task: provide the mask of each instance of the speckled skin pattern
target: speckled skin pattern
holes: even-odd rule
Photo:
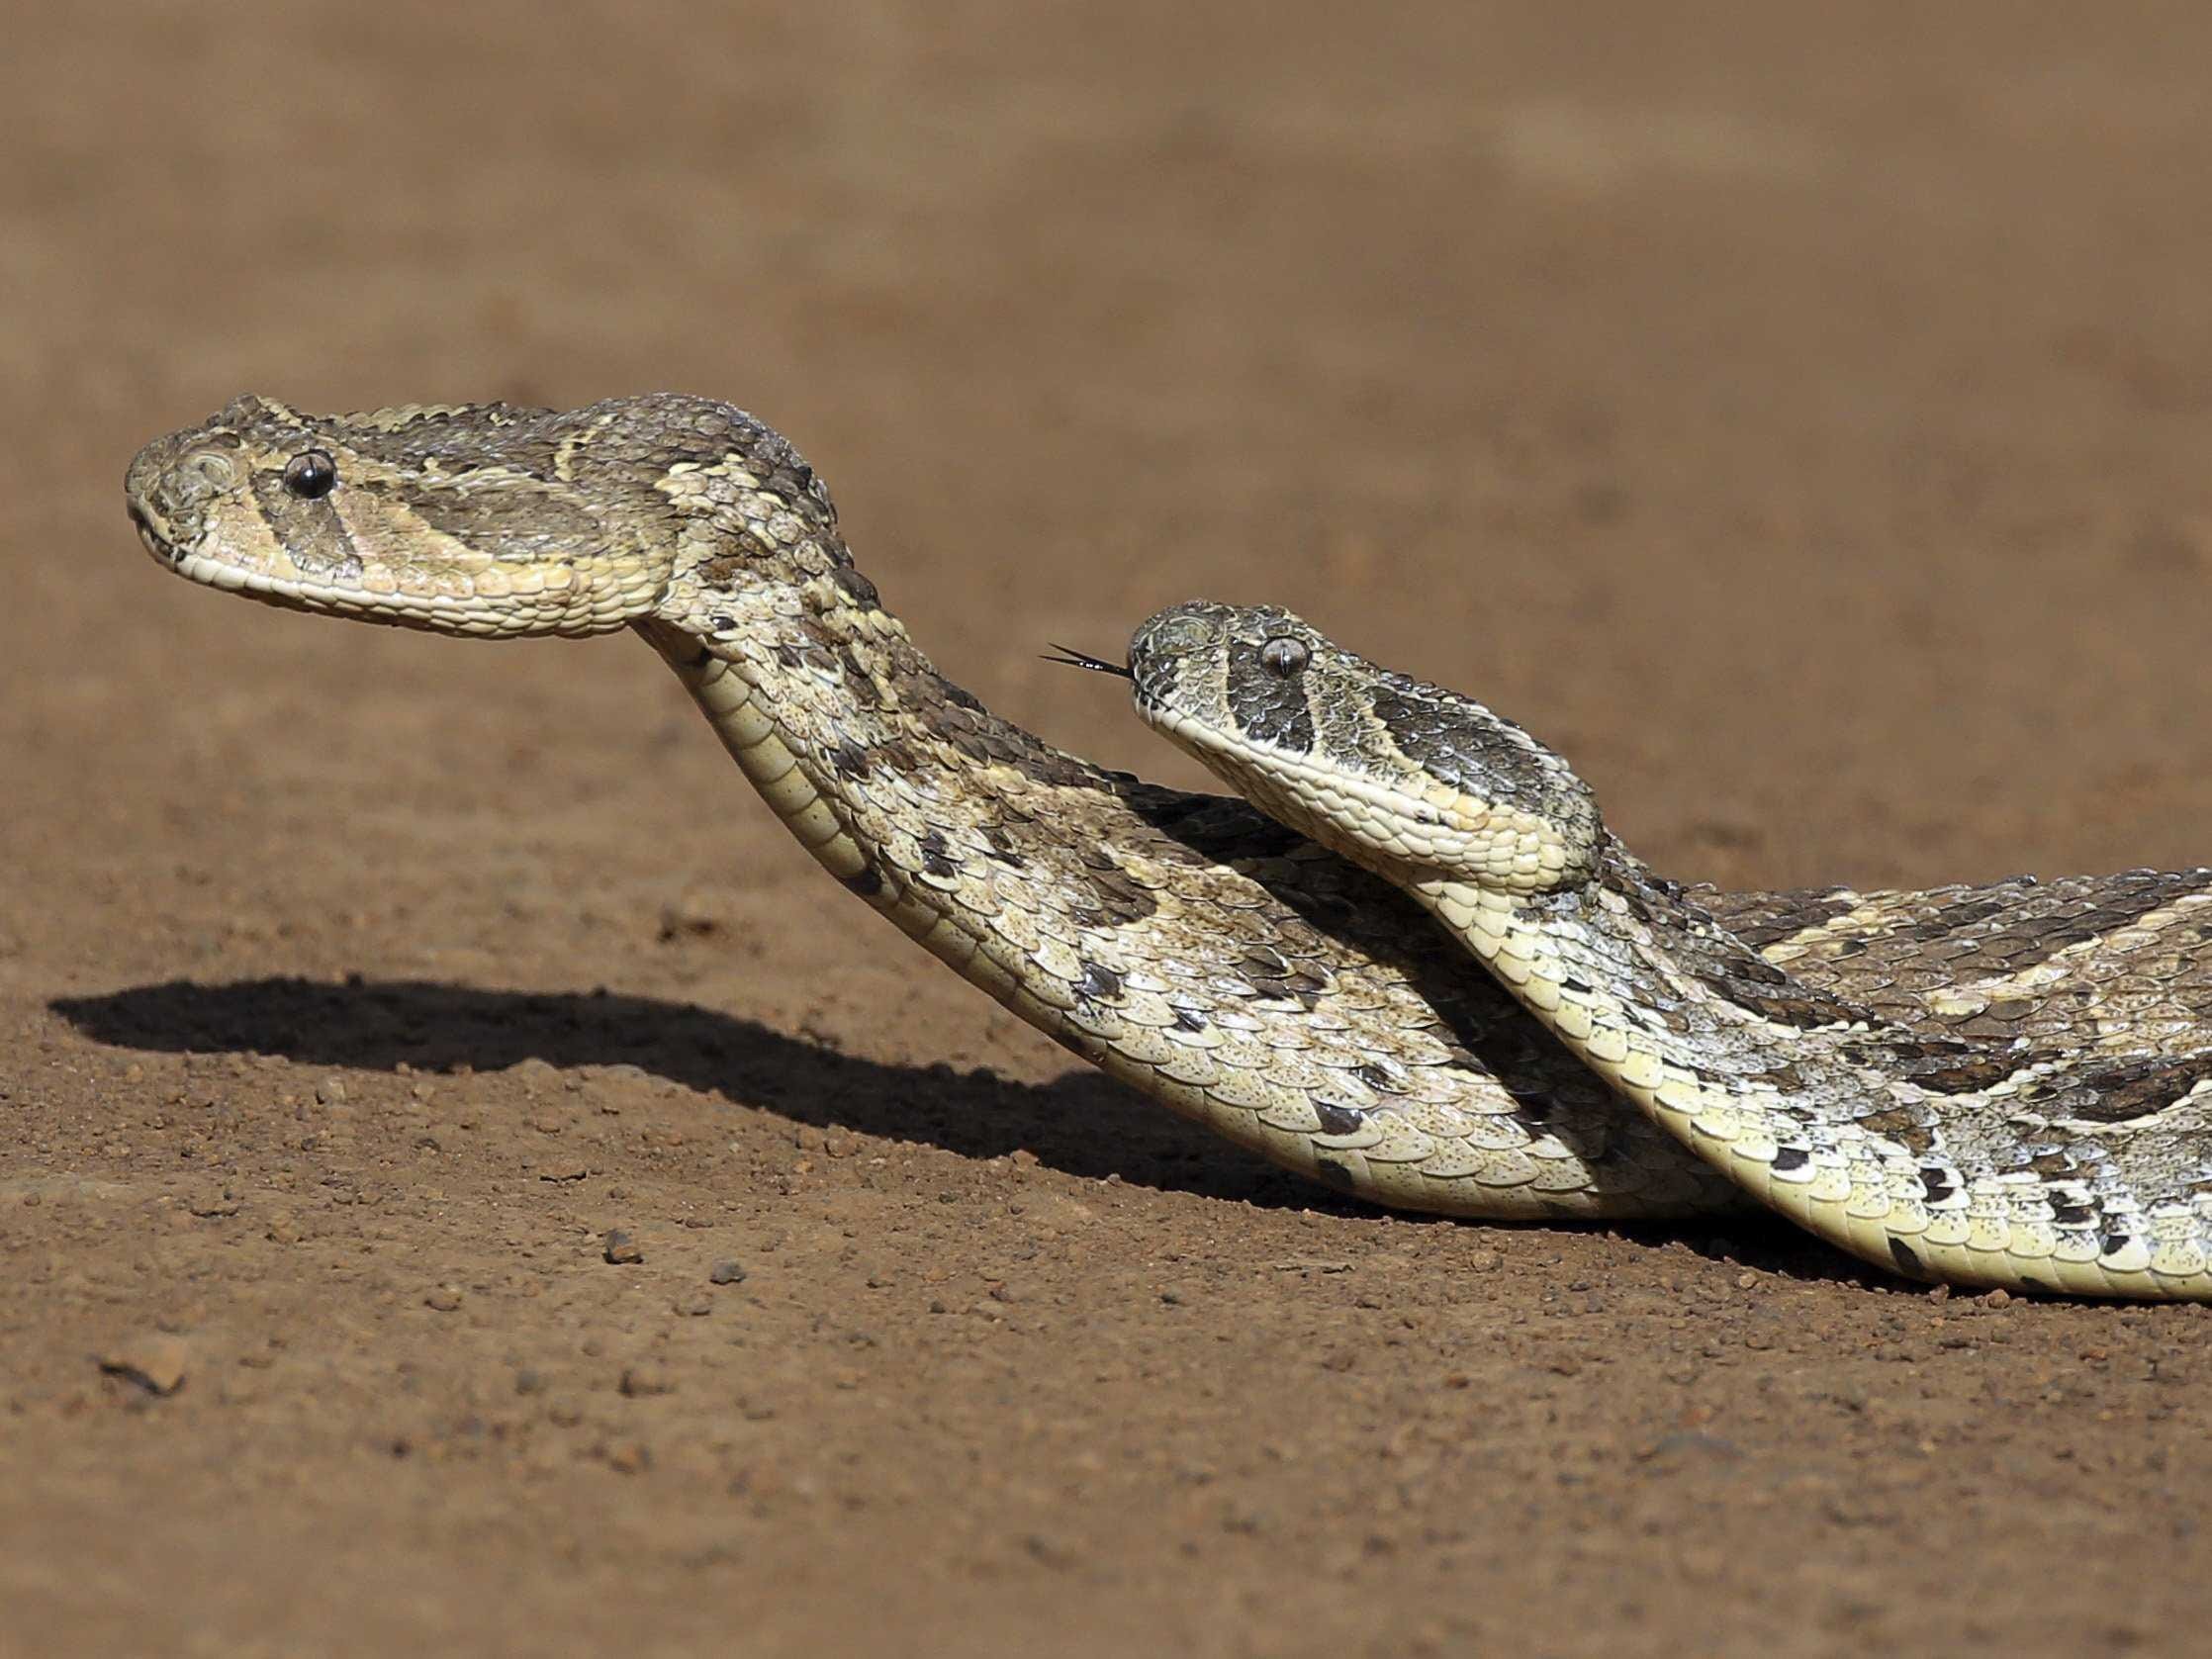
[[[471,638],[636,630],[668,661],[763,797],[832,876],[957,970],[1066,1047],[1151,1097],[1277,1162],[1379,1204],[1478,1218],[1624,1218],[1686,1215],[1745,1204],[1737,1183],[1621,1100],[1401,892],[1233,798],[1186,794],[1098,770],[995,716],[936,671],[851,561],[826,488],[783,437],[738,410],[705,399],[652,394],[564,413],[487,405],[315,416],[254,397],[146,447],[131,465],[126,498],[148,551],[189,580],[276,604]],[[2193,1026],[2204,989],[2189,878],[2136,876],[1905,894],[1697,895],[1721,923],[1789,967],[1805,996],[1850,997],[1936,1042],[1991,1029],[2140,1056]],[[1709,948],[1732,974],[1783,976],[1721,934]],[[2074,990],[2098,986],[2093,1018]]]
[[[1277,818],[1387,877],[1431,911],[1534,1017],[1682,1144],[1756,1198],[1865,1258],[1913,1276],[1965,1284],[2153,1299],[2212,1299],[2212,1067],[2190,955],[2204,916],[2206,873],[2115,877],[2085,911],[2081,883],[1870,903],[1831,893],[1829,927],[1794,918],[1794,936],[1764,957],[1694,895],[1650,873],[1606,830],[1594,796],[1563,759],[1480,703],[1366,662],[1279,608],[1191,603],[1160,613],[1138,630],[1128,662],[1140,713]],[[1836,965],[1889,954],[1937,930],[1964,972],[1892,966],[1855,997]],[[1892,994],[1912,982],[1930,1022]],[[1852,926],[1860,912],[1885,919],[1870,936]],[[1756,938],[1769,924],[1738,920]]]

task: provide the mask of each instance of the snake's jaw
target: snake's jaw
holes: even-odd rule
[[[279,606],[470,637],[577,636],[615,631],[652,615],[670,581],[669,557],[634,544],[619,521],[562,472],[564,431],[547,413],[497,406],[412,408],[336,416],[303,415],[269,400],[243,396],[205,422],[150,443],[133,460],[126,476],[127,508],[149,554],[186,579]]]

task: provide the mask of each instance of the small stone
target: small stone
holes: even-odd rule
[[[1633,1456],[1641,1462],[1699,1459],[1721,1462],[1731,1462],[1741,1459],[1744,1454],[1740,1445],[1723,1437],[1697,1430],[1683,1430],[1668,1433],[1634,1451]]]
[[[463,1293],[459,1288],[450,1284],[441,1284],[428,1291],[423,1299],[425,1305],[434,1311],[443,1312],[454,1312],[462,1305]]]
[[[704,1292],[699,1292],[687,1297],[679,1297],[672,1305],[672,1311],[687,1317],[704,1317],[711,1313],[713,1305],[712,1298]]]
[[[315,1097],[320,1105],[343,1105],[347,1099],[347,1091],[342,1078],[332,1075],[320,1080],[315,1087]]]
[[[587,1178],[589,1171],[584,1161],[580,1159],[561,1159],[543,1166],[539,1169],[537,1177],[540,1181],[554,1183],[578,1181]]]
[[[605,1459],[608,1465],[617,1472],[627,1474],[640,1474],[651,1467],[652,1457],[649,1447],[642,1441],[626,1440],[609,1444],[605,1451]]]
[[[643,1249],[626,1230],[614,1229],[604,1234],[603,1258],[608,1264],[633,1264],[644,1261]]]
[[[620,1376],[619,1389],[625,1397],[638,1398],[661,1396],[674,1392],[676,1385],[674,1375],[667,1366],[657,1363],[644,1363],[626,1368]]]
[[[298,1243],[302,1235],[297,1219],[288,1212],[280,1212],[271,1218],[265,1230],[265,1236],[270,1242],[282,1244]]]
[[[558,1086],[561,1076],[559,1069],[543,1058],[532,1056],[523,1059],[507,1068],[507,1074],[520,1083],[529,1092],[533,1093]]]
[[[734,921],[734,911],[726,898],[716,893],[687,892],[661,908],[657,937],[663,945],[707,938],[730,929]]]
[[[1498,1251],[1486,1248],[1473,1251],[1468,1258],[1467,1264],[1470,1270],[1479,1273],[1488,1273],[1497,1271],[1503,1264],[1503,1258]]]
[[[179,1337],[167,1334],[151,1333],[125,1339],[101,1354],[98,1362],[105,1373],[118,1376],[158,1397],[174,1394],[184,1382],[190,1358],[190,1347]]]
[[[1982,1305],[1988,1308],[2003,1308],[2009,1306],[2014,1299],[2008,1291],[2000,1286],[1991,1289],[1979,1298]]]
[[[204,1219],[213,1219],[229,1217],[236,1214],[243,1203],[233,1188],[227,1187],[206,1189],[195,1194],[189,1201],[188,1208],[193,1216]]]
[[[708,1273],[709,1282],[719,1287],[744,1282],[748,1275],[746,1267],[733,1260],[722,1260],[713,1264]]]

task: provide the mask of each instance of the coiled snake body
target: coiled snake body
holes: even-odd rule
[[[465,636],[583,635],[632,627],[668,661],[751,782],[818,862],[931,952],[1077,1055],[1235,1142],[1342,1190],[1398,1207],[1478,1218],[1683,1216],[1740,1203],[1740,1176],[1678,1144],[1677,1128],[1624,1106],[1612,1083],[1531,1019],[1408,896],[1235,799],[1180,793],[1089,766],[992,714],[936,671],[851,561],[826,488],[783,438],[738,410],[702,399],[655,394],[563,413],[480,404],[318,417],[252,397],[147,447],[131,463],[126,498],[148,551],[187,579],[275,604]],[[1709,992],[1796,1026],[1844,1006],[1882,1023],[1886,1054],[1925,1044],[1931,1073],[2018,1042],[2094,1058],[2137,1089],[2141,1112],[2092,1127],[2114,1148],[2163,1148],[2126,1191],[2092,1182],[2100,1249],[2116,1222],[2147,1224],[2098,1259],[2101,1273],[1985,1271],[1994,1256],[1879,1256],[1915,1272],[2126,1294],[2208,1295],[2199,1242],[2150,1225],[2168,1199],[2191,1199],[2199,1106],[2170,1088],[2212,1001],[2202,963],[2212,876],[2197,871],[1904,892],[1730,894],[1652,883],[1633,900],[1698,916],[1691,955]],[[2052,1255],[2002,1253],[2004,1263],[2077,1253],[2080,1160],[2023,1139],[2014,1196],[2051,1213]],[[1951,1107],[1938,1088],[1894,1132],[1914,1140]]]

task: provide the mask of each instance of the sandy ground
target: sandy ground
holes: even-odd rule
[[[1417,1223],[1332,1202],[1118,1093],[915,952],[818,874],[744,787],[652,656],[629,640],[489,649],[278,615],[167,580],[137,549],[117,490],[132,449],[251,387],[311,408],[493,396],[565,403],[661,386],[729,396],[784,427],[835,486],[862,560],[944,665],[1006,714],[1099,758],[1193,782],[1099,683],[1034,661],[1048,638],[1109,650],[1152,607],[1196,594],[1286,600],[1376,654],[1486,695],[1574,756],[1627,838],[1664,870],[1740,884],[1893,883],[2204,860],[2212,427],[2212,25],[2183,8],[1420,6],[1082,7],[46,7],[14,16],[0,83],[0,1652],[1182,1653],[2177,1651],[2212,1622],[2210,1321],[2195,1311],[1939,1300],[1771,1231],[1619,1234]]]

